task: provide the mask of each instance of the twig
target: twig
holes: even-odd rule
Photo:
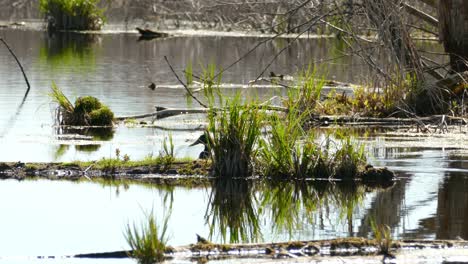
[[[200,101],[196,96],[194,96],[190,89],[187,86],[180,78],[173,68],[169,61],[168,62],[167,56],[164,56],[164,58],[166,62],[177,79],[183,86],[189,95],[203,107],[206,108],[208,108],[208,106]],[[162,112],[164,111],[159,111]]]
[[[30,90],[30,84],[23,68],[19,60],[6,41],[2,38],[0,38],[0,41],[3,42],[3,43],[9,51],[12,56],[13,56],[22,72],[22,73],[27,85],[27,89],[25,94],[24,97],[23,101],[24,101]]]

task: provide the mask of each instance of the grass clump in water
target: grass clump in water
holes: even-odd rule
[[[253,160],[256,154],[255,146],[259,138],[261,131],[260,122],[261,124],[261,114],[255,103],[244,105],[241,104],[239,94],[234,98],[226,102],[225,107],[220,111],[215,114],[210,114],[209,117],[208,135],[210,139],[208,143],[212,154],[211,155],[214,173],[217,176],[225,178],[244,177],[251,176],[253,172]]]
[[[282,113],[265,111],[269,107],[254,102],[244,102],[239,93],[227,100],[215,83],[220,83],[219,76],[214,75],[212,67],[208,69],[203,76],[205,97],[209,104],[211,110],[208,114],[209,123],[206,133],[208,149],[211,155],[213,174],[218,177],[226,178],[247,177],[255,174],[267,177],[286,178],[353,178],[358,177],[358,169],[365,166],[365,158],[363,148],[356,145],[347,137],[340,138],[343,142],[334,144],[339,147],[331,148],[329,144],[322,146],[314,134],[307,131],[308,123],[314,116],[314,110],[320,103],[321,92],[325,83],[323,79],[315,78],[316,71],[309,68],[301,78],[300,85],[295,89],[289,89],[285,104],[287,111]],[[261,135],[265,130],[265,136]],[[217,76],[217,82],[214,81]]]
[[[365,165],[366,160],[363,148],[351,141],[350,137],[338,135],[334,149],[330,143],[330,136],[326,137],[324,147],[312,131],[307,131],[308,123],[313,116],[314,108],[308,108],[308,104],[314,107],[319,106],[320,94],[324,82],[313,78],[314,72],[309,70],[305,75],[306,84],[295,90],[289,92],[286,105],[289,107],[287,113],[274,113],[270,115],[267,122],[269,127],[268,135],[261,140],[259,163],[260,174],[280,178],[327,178],[331,177],[342,178],[354,178],[358,176],[358,170]]]
[[[278,114],[273,114],[269,119],[270,129],[270,134],[261,140],[260,146],[259,167],[262,175],[280,178],[308,178],[318,176],[325,177],[329,177],[329,171],[325,165],[326,159],[320,148],[315,141],[314,134],[305,132],[302,127],[302,121],[305,117],[305,115],[296,116],[293,109],[284,118]]]
[[[208,148],[211,155],[213,174],[218,177],[226,179],[252,176],[254,169],[254,159],[256,155],[256,145],[261,133],[262,111],[259,110],[258,104],[254,102],[243,103],[241,96],[238,92],[233,98],[225,99],[219,89],[220,77],[213,74],[215,70],[213,66],[209,66],[204,72],[203,77],[203,91],[211,110],[208,115],[209,124],[206,132]],[[215,105],[220,105],[220,109]]]
[[[147,223],[140,226],[140,228],[135,225],[132,226],[128,223],[125,232],[125,238],[131,249],[130,257],[136,258],[140,264],[151,264],[161,262],[165,259],[164,253],[166,252],[168,239],[167,235],[168,221],[169,217],[165,217],[162,227],[157,225],[152,213],[147,216]]]
[[[57,109],[56,116],[57,123],[61,125],[82,126],[112,126],[114,118],[114,113],[105,105],[100,102],[97,98],[90,96],[78,97],[73,105],[70,100],[69,100],[54,82],[52,85],[52,91],[50,94],[51,98],[59,105]]]
[[[39,7],[42,13],[46,15],[49,30],[100,30],[105,20],[103,10],[97,7],[99,0],[39,0]]]
[[[378,224],[372,219],[371,218],[370,224],[380,251],[379,253],[384,255],[387,256],[393,256],[390,251],[391,251],[393,240],[391,236],[391,230],[389,226],[388,225]]]
[[[363,145],[359,145],[351,140],[350,136],[339,135],[338,133],[338,138],[341,138],[341,145],[335,153],[332,161],[334,173],[335,178],[346,179],[352,179],[356,177],[361,169],[366,165],[366,158]]]

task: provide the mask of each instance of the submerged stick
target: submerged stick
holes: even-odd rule
[[[23,67],[22,66],[19,60],[15,54],[6,41],[2,38],[0,38],[0,41],[4,44],[16,61],[19,67],[22,72],[22,73],[27,85],[27,90],[24,96],[23,102],[24,101],[30,90],[30,84],[27,77]]]

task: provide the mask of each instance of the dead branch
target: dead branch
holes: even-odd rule
[[[169,61],[168,62],[167,56],[164,56],[164,58],[166,62],[177,79],[183,86],[189,95],[191,97],[196,101],[202,106],[205,108],[208,108],[208,106],[200,101],[196,96],[194,96],[192,92],[187,86],[180,78],[173,68]]]
[[[157,119],[161,119],[179,115],[188,114],[205,114],[207,113],[211,110],[207,108],[196,108],[192,109],[167,109],[160,111],[156,111],[156,112],[138,115],[128,116],[117,117],[116,120],[120,121],[124,120],[133,119],[140,119],[150,117]]]
[[[158,111],[151,113],[129,116],[123,116],[114,118],[118,121],[121,121],[131,119],[139,119],[151,117],[155,119],[162,119],[175,116],[189,114],[205,114],[211,111],[215,111],[216,112],[224,109],[218,108],[192,108],[188,109],[184,108],[165,108],[155,107],[164,110]],[[268,111],[289,112],[287,108],[279,106],[261,105],[260,104],[259,109],[263,110]]]
[[[440,26],[439,25],[439,20],[434,17],[422,11],[407,3],[402,3],[405,8],[406,11],[412,15],[413,15],[419,18],[436,27]]]
[[[6,41],[2,38],[0,38],[0,41],[4,44],[16,61],[19,67],[22,72],[24,78],[27,85],[27,89],[25,94],[24,97],[23,101],[24,101],[28,94],[30,90],[30,84],[27,77],[23,67],[20,62],[16,55],[15,54]]]

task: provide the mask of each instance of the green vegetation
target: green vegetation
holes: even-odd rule
[[[389,226],[388,225],[376,224],[376,223],[372,218],[370,221],[371,227],[375,237],[375,239],[377,243],[380,250],[379,254],[390,255],[391,255],[390,250],[391,252],[392,244],[393,240],[391,236],[391,230]]]
[[[256,146],[261,133],[262,114],[255,102],[243,104],[240,93],[230,99],[226,99],[219,90],[220,76],[215,82],[215,68],[211,65],[204,70],[203,78],[204,82],[204,94],[212,111],[208,115],[209,124],[206,133],[208,140],[207,144],[211,152],[213,171],[215,176],[229,179],[239,177],[247,177],[252,175],[253,171],[253,160],[256,155]],[[221,106],[220,110],[217,105]]]
[[[254,101],[242,101],[239,93],[227,100],[217,87],[217,82],[213,81],[215,77],[213,68],[208,67],[204,75],[204,95],[211,109],[208,115],[209,123],[206,133],[208,139],[208,148],[211,152],[213,175],[222,178],[249,177],[247,176],[258,175],[280,179],[285,178],[326,178],[333,177],[343,179],[350,179],[358,177],[360,170],[364,169],[366,162],[363,147],[359,146],[348,137],[337,135],[335,144],[327,144],[323,146],[315,135],[307,130],[307,124],[315,115],[314,109],[321,106],[320,99],[322,90],[325,83],[324,78],[316,79],[316,69],[309,68],[301,74],[298,87],[288,91],[288,95],[284,102],[287,112],[267,112],[268,106]],[[331,142],[330,136],[325,142]],[[266,132],[263,136],[262,131]]]
[[[222,239],[231,243],[246,242],[256,242],[261,238],[259,214],[261,214],[256,204],[256,199],[254,199],[254,195],[253,182],[242,180],[237,181],[221,179],[216,179],[212,185],[212,191],[205,216],[206,221],[210,227],[210,239],[218,231]]]
[[[244,177],[251,176],[253,172],[253,164],[256,153],[255,148],[260,136],[261,130],[260,124],[261,120],[261,114],[258,108],[254,104],[242,105],[240,101],[240,96],[236,96],[231,100],[226,102],[223,109],[215,114],[209,114],[209,124],[207,132],[210,137],[208,144],[212,152],[213,166],[214,174],[219,177],[227,178]]]
[[[215,179],[212,183],[209,203],[204,217],[210,228],[210,237],[220,237],[225,243],[256,242],[263,239],[262,234],[263,229],[262,224],[267,219],[271,220],[271,231],[266,232],[274,234],[288,232],[290,240],[297,239],[297,230],[304,230],[305,225],[316,223],[316,215],[313,213],[324,208],[334,208],[333,211],[338,219],[352,219],[354,210],[363,202],[365,194],[369,191],[368,187],[352,182],[341,182],[292,180],[278,180],[269,178],[258,181],[252,181],[241,179],[235,180]]]
[[[74,105],[71,102],[63,93],[54,82],[52,85],[52,91],[49,96],[59,105],[56,112],[56,120],[59,125],[82,126],[112,126],[114,117],[114,113],[106,106],[101,103],[98,99],[90,96],[86,96],[77,98]]]
[[[131,226],[127,224],[125,235],[127,242],[131,248],[130,256],[137,259],[139,264],[152,264],[158,262],[162,262],[165,258],[164,253],[166,252],[168,239],[167,234],[168,223],[169,217],[165,217],[162,227],[157,225],[152,213],[147,215],[147,224],[142,224],[139,229],[135,224]]]
[[[83,34],[72,32],[60,32],[43,39],[39,52],[39,62],[41,67],[47,65],[49,71],[54,74],[64,74],[64,70],[71,71],[74,73],[82,76],[87,75],[91,72],[95,72],[96,68],[96,59],[101,50],[100,48],[99,41],[102,36],[95,34]]]
[[[39,6],[42,13],[45,14],[48,21],[48,30],[100,30],[105,20],[103,13],[103,10],[97,7],[99,0],[39,0]]]

